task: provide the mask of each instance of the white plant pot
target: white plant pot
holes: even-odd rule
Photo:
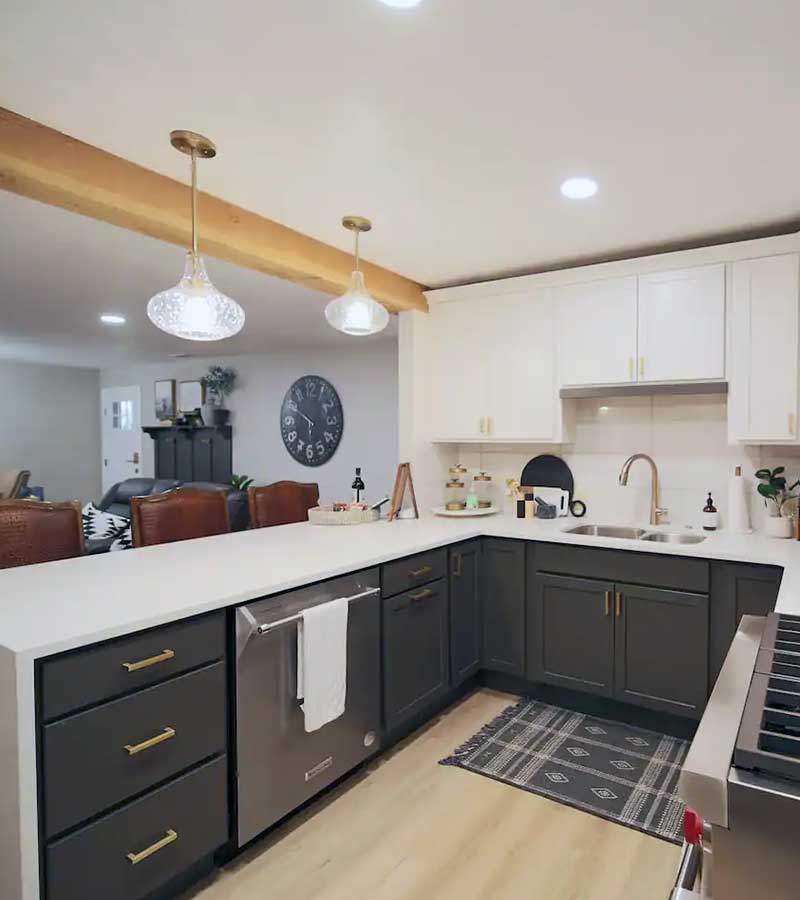
[[[764,525],[764,529],[766,534],[774,538],[781,538],[783,539],[790,538],[792,533],[792,520],[784,516],[771,516],[766,519]]]

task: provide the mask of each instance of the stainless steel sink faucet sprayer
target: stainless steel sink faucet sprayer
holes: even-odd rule
[[[658,472],[656,464],[652,458],[648,455],[643,453],[636,453],[628,458],[623,465],[619,477],[619,484],[622,486],[627,486],[629,473],[632,463],[639,459],[645,460],[649,463],[651,470],[651,492],[650,515],[650,525],[655,526],[659,524],[659,517],[668,513],[668,509],[659,507],[659,487]]]

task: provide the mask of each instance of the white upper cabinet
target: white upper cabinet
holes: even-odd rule
[[[555,358],[555,316],[552,292],[548,287],[517,294],[505,294],[434,304],[430,308],[431,342],[434,378],[431,387],[431,428],[434,441],[495,442],[560,442],[563,437],[561,404],[556,383]]]
[[[660,382],[720,380],[725,378],[725,267],[721,264],[668,271],[640,276],[638,280],[638,346],[637,377],[639,382]]]
[[[730,352],[729,435],[732,440],[747,443],[771,443],[792,444],[798,442],[798,358],[800,262],[796,253],[737,262],[732,265],[731,307],[729,316]]]
[[[564,286],[556,289],[558,348],[561,384],[572,386],[627,383],[636,380],[635,366],[637,331],[637,278],[633,276]]]

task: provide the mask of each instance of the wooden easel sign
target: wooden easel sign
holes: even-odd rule
[[[413,503],[414,517],[418,519],[419,515],[409,462],[399,464],[397,471],[388,518],[388,522],[397,519],[402,508],[404,498],[407,487],[410,491],[410,495]]]

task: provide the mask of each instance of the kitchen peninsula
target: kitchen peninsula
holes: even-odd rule
[[[498,636],[484,636],[483,658],[468,670],[487,669],[535,679],[533,615],[524,611],[536,609],[537,554],[548,554],[547,572],[658,584],[662,588],[708,595],[710,634],[702,695],[706,698],[715,678],[715,643],[732,638],[733,614],[715,615],[716,607],[729,601],[729,596],[715,596],[715,572],[724,573],[729,564],[743,564],[744,572],[767,572],[766,581],[775,589],[783,569],[776,609],[791,613],[800,612],[800,557],[796,543],[719,532],[694,545],[649,544],[643,541],[567,534],[562,522],[529,522],[498,516],[478,522],[428,518],[352,528],[318,528],[306,523],[143,548],[133,552],[67,560],[0,572],[0,742],[0,855],[0,897],[33,900],[44,896],[39,883],[47,868],[39,852],[49,839],[42,820],[42,718],[42,665],[47,658],[79,659],[78,650],[133,634],[189,620],[264,597],[422,554],[429,560],[447,559],[443,548],[482,547],[480,592],[473,611],[491,628],[493,604],[517,602],[522,630],[515,638],[529,643],[527,666],[524,646],[519,663],[494,665],[486,650]],[[683,706],[683,715],[696,720],[701,710],[692,708],[692,699],[680,697],[669,706],[645,700],[641,705],[670,713]],[[454,567],[436,562],[412,569],[420,581],[454,574]],[[639,575],[641,565],[667,560],[676,557],[656,575]],[[553,561],[553,548],[591,554]],[[388,565],[383,572],[383,595],[415,586],[413,582],[387,589]],[[70,824],[49,829],[52,836],[71,835]],[[451,585],[449,621],[452,626],[456,595]],[[104,698],[99,696],[71,705],[73,710]],[[215,762],[221,773],[229,756],[221,755]],[[630,685],[623,699],[638,702]],[[654,642],[653,657],[668,651]],[[517,582],[509,581],[511,571],[520,574]],[[436,696],[441,703],[449,694],[445,690]],[[81,820],[66,814],[65,823]],[[713,633],[717,622],[724,633]]]

